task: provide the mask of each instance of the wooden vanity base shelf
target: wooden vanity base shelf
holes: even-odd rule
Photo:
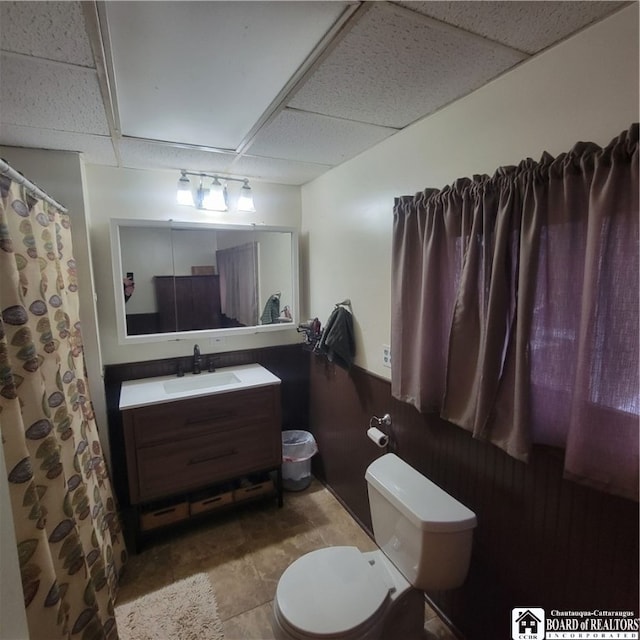
[[[140,513],[140,527],[141,531],[149,531],[185,520],[189,517],[189,504],[186,502],[181,502],[170,506],[160,507],[150,511],[144,511]]]
[[[233,491],[229,491],[224,493],[219,494],[202,499],[189,502],[189,515],[193,516],[214,511],[222,507],[230,505],[234,502],[233,495]]]

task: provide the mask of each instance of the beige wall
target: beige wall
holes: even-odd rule
[[[297,187],[251,182],[257,213],[223,213],[205,212],[175,204],[175,191],[180,172],[131,170],[89,165],[86,169],[89,201],[91,209],[91,241],[96,274],[95,278],[99,321],[99,328],[104,364],[140,361],[188,355],[197,342],[204,353],[270,346],[301,341],[294,327],[280,332],[225,337],[223,344],[209,339],[182,339],[178,341],[125,345],[119,344],[116,327],[110,239],[110,219],[115,218],[127,218],[224,223],[231,224],[262,224],[300,228],[301,214],[300,189]]]
[[[526,156],[538,159],[544,149],[555,155],[568,150],[579,140],[591,140],[603,146],[638,119],[638,3],[538,56],[472,94],[386,140],[366,152],[303,187],[302,192],[303,215],[302,234],[306,242],[304,313],[325,322],[335,302],[350,297],[356,322],[357,364],[389,380],[391,370],[382,366],[382,345],[390,342],[390,276],[393,197],[446,185],[459,177],[494,172],[499,166],[517,163]]]

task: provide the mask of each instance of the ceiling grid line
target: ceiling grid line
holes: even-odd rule
[[[489,83],[555,45],[630,5],[625,0],[439,1],[417,0],[285,2],[269,1],[198,2],[171,0],[160,2],[62,1],[30,2],[0,1],[0,49],[3,90],[0,96],[0,145],[81,151],[87,163],[135,169],[204,171],[299,186]]]
[[[369,8],[366,4],[359,2],[352,4],[348,7],[316,46],[313,51],[303,62],[298,69],[262,116],[236,149],[237,153],[241,156],[249,149],[258,132],[270,124],[277,115],[285,108],[288,101],[291,97],[330,53],[337,44]]]
[[[87,35],[93,54],[96,71],[111,137],[112,146],[117,165],[122,167],[122,159],[120,154],[119,141],[121,135],[117,107],[110,77],[109,67],[107,63],[107,56],[100,30],[100,18],[97,3],[93,1],[83,1],[82,5],[83,13],[87,31]]]

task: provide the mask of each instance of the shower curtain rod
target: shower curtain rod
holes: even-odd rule
[[[37,197],[42,199],[59,209],[63,213],[68,213],[68,209],[52,198],[33,183],[25,178],[22,174],[17,171],[7,163],[4,159],[0,158],[0,174],[8,176],[12,180],[22,185],[31,193]]]

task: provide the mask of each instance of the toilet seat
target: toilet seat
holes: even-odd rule
[[[363,638],[378,625],[387,609],[394,586],[383,563],[375,560],[372,554],[364,554],[355,547],[340,546],[317,550],[303,556],[290,565],[279,580],[276,594],[274,611],[279,624],[294,638],[340,639]]]

